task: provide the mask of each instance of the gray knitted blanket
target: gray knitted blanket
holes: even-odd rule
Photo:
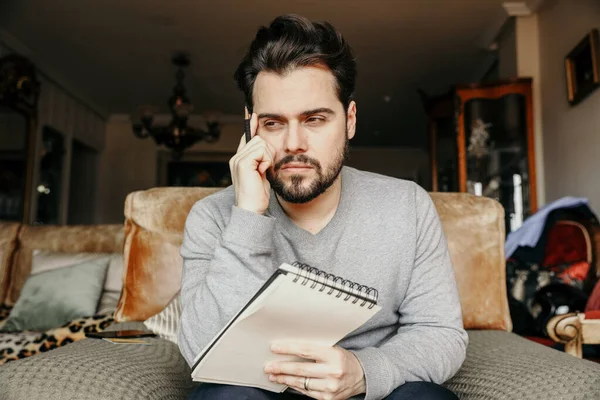
[[[190,378],[190,369],[173,343],[160,339],[151,339],[153,346],[117,345],[95,339],[84,339],[61,348],[0,366],[0,400],[23,400],[37,399],[60,400],[76,399],[87,400],[184,399],[194,386]],[[543,399],[600,399],[600,365],[579,359],[532,342],[510,333],[498,331],[469,331],[470,341],[466,360],[460,372],[445,385],[452,390],[463,400]],[[121,328],[140,328],[135,325],[120,325]]]

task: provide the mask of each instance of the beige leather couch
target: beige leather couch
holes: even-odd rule
[[[32,249],[68,253],[92,252],[103,253],[119,253],[123,250],[124,226],[116,224],[111,225],[45,226],[25,225],[20,223],[0,221],[0,304],[10,306],[14,305],[19,297],[22,288],[31,271]]]
[[[457,375],[445,384],[463,399],[600,399],[600,366],[531,342],[512,333],[505,288],[504,235],[503,209],[495,201],[465,194],[434,194],[433,198],[441,218],[448,241],[458,283],[465,324],[470,338],[466,361]],[[86,339],[53,351],[8,364],[0,369],[0,399],[26,399],[35,398],[58,399],[184,399],[193,386],[189,378],[190,370],[173,343],[160,339],[152,339],[153,346],[118,346],[91,339]],[[120,322],[110,328],[132,327],[149,316],[160,311],[178,290],[181,277],[181,260],[178,253],[185,219],[192,205],[199,199],[216,190],[197,188],[159,188],[130,194],[125,206],[124,287],[116,317]]]

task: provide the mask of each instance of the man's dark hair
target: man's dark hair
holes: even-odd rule
[[[257,32],[248,52],[236,70],[234,76],[238,86],[244,93],[246,104],[251,112],[253,108],[253,88],[258,73],[262,71],[278,73],[282,75],[291,72],[294,68],[318,65],[325,65],[331,71],[335,78],[337,96],[343,105],[345,113],[354,95],[356,76],[356,62],[351,48],[338,31],[329,22],[312,22],[305,18],[297,15],[285,15],[278,17],[272,21],[269,27],[262,26]]]

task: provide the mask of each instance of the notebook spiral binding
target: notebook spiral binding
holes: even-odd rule
[[[377,303],[378,299],[378,291],[374,288],[363,285],[347,280],[335,275],[327,273],[319,269],[303,263],[297,262],[291,264],[300,270],[300,274],[292,281],[297,282],[302,279],[300,284],[305,285],[311,283],[310,289],[313,289],[320,285],[319,291],[323,291],[329,287],[328,296],[337,291],[336,297],[339,298],[345,294],[344,301],[352,299],[352,303],[355,304],[361,300],[360,306],[363,307],[368,304],[369,309],[373,308]]]

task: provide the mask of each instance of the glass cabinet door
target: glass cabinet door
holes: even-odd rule
[[[519,228],[525,219],[535,212],[535,182],[532,172],[534,164],[533,156],[530,96],[530,86],[522,85],[518,87],[494,87],[474,93],[458,92],[463,99],[459,121],[459,152],[463,153],[462,162],[462,190],[476,195],[494,198],[501,203],[505,211],[505,225],[507,234]]]

